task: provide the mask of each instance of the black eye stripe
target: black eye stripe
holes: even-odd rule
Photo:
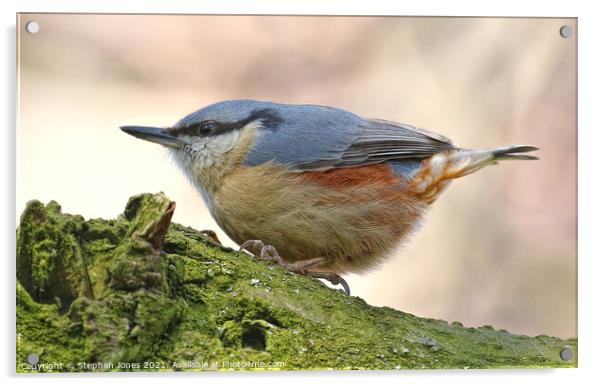
[[[258,120],[261,120],[264,127],[271,130],[275,130],[284,121],[278,113],[278,112],[272,109],[262,109],[258,110],[255,110],[245,119],[230,123],[222,122],[215,120],[206,120],[176,129],[170,129],[171,132],[177,135],[198,136],[216,136],[227,133],[234,130],[240,129],[251,122]],[[213,128],[211,131],[207,130],[207,134],[202,134],[203,131],[202,126],[207,124],[212,123]]]
[[[264,128],[271,130],[277,130],[278,126],[283,123],[283,119],[277,111],[273,109],[257,109],[259,110],[254,110],[248,118],[242,121],[242,126],[243,126],[253,121],[261,120]]]
[[[172,132],[177,135],[196,136],[210,136],[216,135],[223,130],[223,124],[213,121],[203,121],[198,123],[176,129],[172,129]],[[213,126],[213,129],[207,129],[203,126]]]
[[[219,126],[216,122],[212,121],[204,121],[196,125],[196,131],[197,135],[202,136],[208,136],[213,134],[213,133]]]

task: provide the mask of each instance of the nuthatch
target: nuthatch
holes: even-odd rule
[[[338,274],[364,271],[381,263],[412,233],[427,209],[454,178],[462,177],[500,160],[532,160],[538,157],[526,154],[538,148],[524,145],[475,150],[455,147],[447,137],[415,127],[385,120],[365,119],[345,110],[317,105],[293,105],[251,100],[231,100],[210,105],[188,115],[168,129],[123,125],[122,130],[136,137],[165,146],[203,198],[214,219],[231,239],[256,256],[275,262],[294,272],[342,284],[349,293],[348,286]]]

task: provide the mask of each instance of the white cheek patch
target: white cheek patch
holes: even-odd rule
[[[195,172],[200,171],[205,168],[219,164],[220,157],[231,150],[235,146],[240,134],[240,130],[234,130],[220,135],[207,137],[193,137],[189,136],[183,137],[184,141],[190,144],[190,150],[188,156],[192,161],[189,165],[189,168],[195,169]]]
[[[234,147],[238,140],[240,134],[240,130],[232,130],[232,131],[210,138],[206,145],[205,149],[210,153],[216,158],[230,151]]]
[[[184,173],[188,179],[197,189],[202,195],[208,207],[211,209],[213,203],[199,180],[198,176],[204,174],[204,170],[210,167],[219,165],[221,157],[228,152],[233,149],[237,142],[240,134],[240,130],[234,130],[220,135],[209,137],[182,136],[182,140],[191,145],[186,149],[169,149],[172,157],[178,166]]]

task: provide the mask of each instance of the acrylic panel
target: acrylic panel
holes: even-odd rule
[[[17,281],[16,372],[45,372],[399,369],[577,367],[577,121],[577,19],[569,18],[177,15],[21,13],[17,15]]]

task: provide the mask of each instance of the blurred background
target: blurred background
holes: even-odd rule
[[[178,204],[173,221],[201,229],[214,229],[227,245],[234,246],[212,220],[198,195],[159,146],[137,140],[117,129],[124,124],[167,126],[202,106],[226,99],[250,98],[289,103],[316,103],[344,108],[363,116],[404,122],[444,134],[462,147],[488,147],[513,144],[539,145],[540,162],[505,162],[454,182],[432,207],[420,232],[383,266],[367,274],[346,276],[353,293],[374,305],[385,305],[421,316],[462,322],[465,326],[491,325],[521,334],[576,337],[576,216],[576,36],[562,39],[558,30],[565,24],[576,30],[576,19],[376,17],[306,17],[234,16],[23,14],[19,16],[18,69],[17,196],[16,222],[28,199],[57,200],[65,212],[107,218],[118,216],[131,194],[163,191]],[[38,34],[25,33],[23,25],[33,19],[41,25]]]

